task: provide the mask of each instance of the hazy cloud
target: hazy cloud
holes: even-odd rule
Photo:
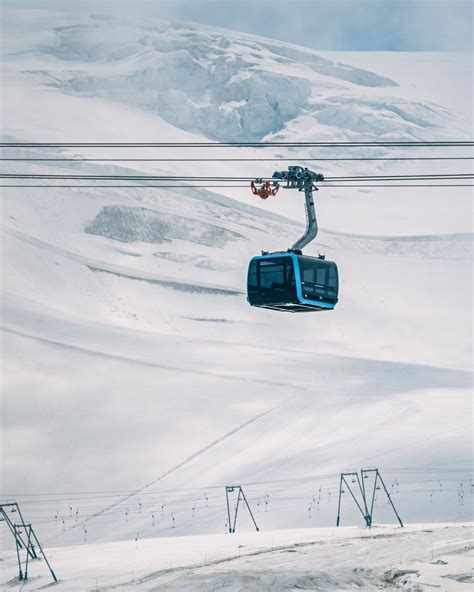
[[[60,0],[3,0],[2,5],[11,5],[86,13],[103,11],[138,18],[156,18],[188,20],[278,39],[322,50],[389,50],[396,51],[471,50],[473,46],[473,3],[469,0],[121,0],[86,0],[71,2]]]

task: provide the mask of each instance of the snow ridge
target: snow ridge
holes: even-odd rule
[[[315,130],[321,138],[329,138],[337,131],[348,137],[358,134],[362,139],[387,138],[429,139],[431,130],[441,130],[444,135],[451,135],[456,121],[446,109],[432,103],[408,101],[367,91],[398,86],[395,81],[366,70],[331,61],[310,50],[226,31],[212,30],[186,23],[160,22],[151,24],[94,16],[80,24],[56,27],[50,43],[36,48],[54,58],[52,67],[34,71],[44,85],[57,88],[77,96],[99,96],[158,114],[171,125],[215,139],[227,141],[256,141],[279,132],[308,115],[318,124]]]

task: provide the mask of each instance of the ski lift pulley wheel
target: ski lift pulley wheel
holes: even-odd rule
[[[268,181],[264,181],[264,182],[260,179],[256,179],[255,181],[251,181],[250,186],[253,194],[256,195],[262,199],[266,199],[270,196],[275,196],[279,189],[279,184],[275,181],[271,183]]]

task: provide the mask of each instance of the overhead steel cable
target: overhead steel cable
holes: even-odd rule
[[[54,184],[0,184],[0,188],[47,188],[60,189],[58,188],[91,189],[105,188],[140,189],[165,188],[170,189],[210,189],[221,188],[231,189],[235,188],[248,189],[248,185],[207,185],[209,184],[199,185],[190,184],[174,185],[140,184],[140,185],[123,184],[119,185],[115,184],[96,184],[92,185],[86,184],[70,184],[66,185]],[[416,187],[423,188],[441,188],[445,187],[452,188],[459,188],[474,187],[474,184],[441,184],[437,183],[427,184],[414,184],[405,183],[401,184],[346,184],[342,185],[326,184],[322,188],[336,188],[340,189],[357,188],[412,188]]]
[[[0,148],[108,148],[218,148],[263,147],[357,147],[467,147],[474,146],[474,140],[447,140],[429,141],[409,140],[407,141],[304,141],[297,142],[283,141],[251,142],[4,142],[0,143]]]
[[[27,173],[0,173],[0,179],[57,180],[90,180],[153,181],[167,181],[220,182],[252,182],[256,177],[208,176],[155,175],[150,175],[142,174],[138,175],[106,174],[99,175],[93,174],[51,174],[47,173],[43,174]],[[474,173],[447,173],[445,174],[424,174],[390,175],[333,176],[325,177],[325,181],[329,182],[334,181],[339,182],[362,181],[366,182],[387,180],[387,181],[420,180],[453,180],[474,179]],[[280,181],[271,177],[262,177],[261,180],[276,181]]]
[[[5,498],[24,496],[32,497],[55,496],[64,496],[69,497],[79,495],[94,495],[111,494],[121,496],[135,493],[135,489],[130,490],[106,490],[73,492],[51,492],[23,494],[17,493],[10,493],[2,495]],[[309,480],[318,481],[332,479],[338,476],[340,473],[328,473],[326,474],[314,474],[309,476],[291,477],[279,479],[256,481],[250,481],[242,482],[242,485],[249,486],[265,485],[278,483],[282,484],[290,482],[296,482]],[[206,485],[202,485],[194,487],[186,487],[167,489],[160,489],[143,491],[139,495],[176,493],[194,491],[204,491],[214,489],[222,489],[227,484],[223,483],[222,484]]]
[[[252,158],[84,158],[80,157],[60,158],[15,157],[9,158],[0,158],[0,161],[11,162],[253,162],[298,161],[311,162],[328,161],[332,162],[359,161],[432,161],[447,160],[451,161],[466,160],[474,160],[474,156],[458,156],[448,157],[444,156],[434,157],[356,157],[338,158],[322,157],[318,158],[302,156],[294,156],[296,157]]]
[[[60,515],[65,515],[70,512],[72,508],[79,509],[83,519],[86,512],[96,512],[102,510],[105,504],[109,504],[113,502],[120,502],[107,514],[121,513],[123,507],[136,507],[139,496],[130,503],[121,503],[119,498],[91,498],[90,502],[83,498],[71,498],[44,500],[48,505],[40,505],[41,500],[33,501],[20,500],[22,507],[33,506],[27,509],[37,517],[46,517],[56,512]],[[195,495],[171,497],[163,495],[155,495],[147,498],[141,497],[142,501],[139,506],[140,510],[156,507],[162,504],[175,507],[192,503],[213,502],[220,499],[220,494],[216,493],[205,498]],[[292,487],[279,489],[269,488],[248,488],[249,496],[253,497],[258,495],[265,490],[271,493],[273,499],[278,499],[282,494],[289,495],[310,496],[316,494],[321,497],[325,497],[329,492],[333,492],[336,487],[335,476],[332,487],[325,487],[317,489],[317,485],[311,482],[312,487]],[[407,494],[414,491],[413,486],[424,486],[429,491],[436,487],[440,480],[402,481],[403,488],[398,494]],[[455,490],[454,482],[459,485],[455,486],[459,489],[460,477],[448,479],[442,478],[443,487],[440,491],[444,493]],[[466,489],[471,489],[470,477],[464,477]]]
[[[474,173],[442,173],[438,174],[419,174],[387,175],[370,175],[330,177],[325,177],[325,181],[338,181],[336,182],[349,181],[396,180],[426,180],[431,179],[435,180],[440,179],[465,179],[474,178]]]
[[[26,497],[55,497],[64,496],[64,500],[55,499],[54,502],[79,500],[78,496],[89,496],[82,499],[97,499],[103,496],[121,496],[135,493],[136,489],[127,489],[121,490],[113,489],[107,490],[59,491],[24,493],[9,493],[1,495],[4,499]],[[335,473],[315,474],[303,476],[277,479],[250,481],[242,481],[241,486],[251,487],[277,484],[286,488],[292,483],[296,488],[302,485],[309,486],[313,482],[328,481],[339,477],[341,473]],[[383,468],[384,473],[394,473],[411,472],[416,474],[421,473],[444,473],[448,475],[443,477],[443,481],[459,480],[460,476],[454,477],[448,473],[469,473],[469,477],[465,475],[464,480],[470,480],[473,473],[472,467],[466,466],[464,467],[430,467],[424,468],[402,467],[391,467]],[[153,489],[140,492],[137,497],[151,495],[160,496],[168,494],[196,492],[205,492],[209,490],[222,490],[227,483],[218,483],[188,487]],[[404,483],[414,483],[437,482],[438,478],[423,479],[415,478],[410,475],[404,477]],[[322,489],[328,489],[325,485]]]

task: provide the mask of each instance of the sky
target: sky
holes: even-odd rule
[[[2,0],[2,5],[45,7],[75,11],[121,13],[128,16],[188,20],[277,39],[320,50],[359,51],[464,51],[473,49],[473,23],[474,1],[468,0],[197,0]]]

